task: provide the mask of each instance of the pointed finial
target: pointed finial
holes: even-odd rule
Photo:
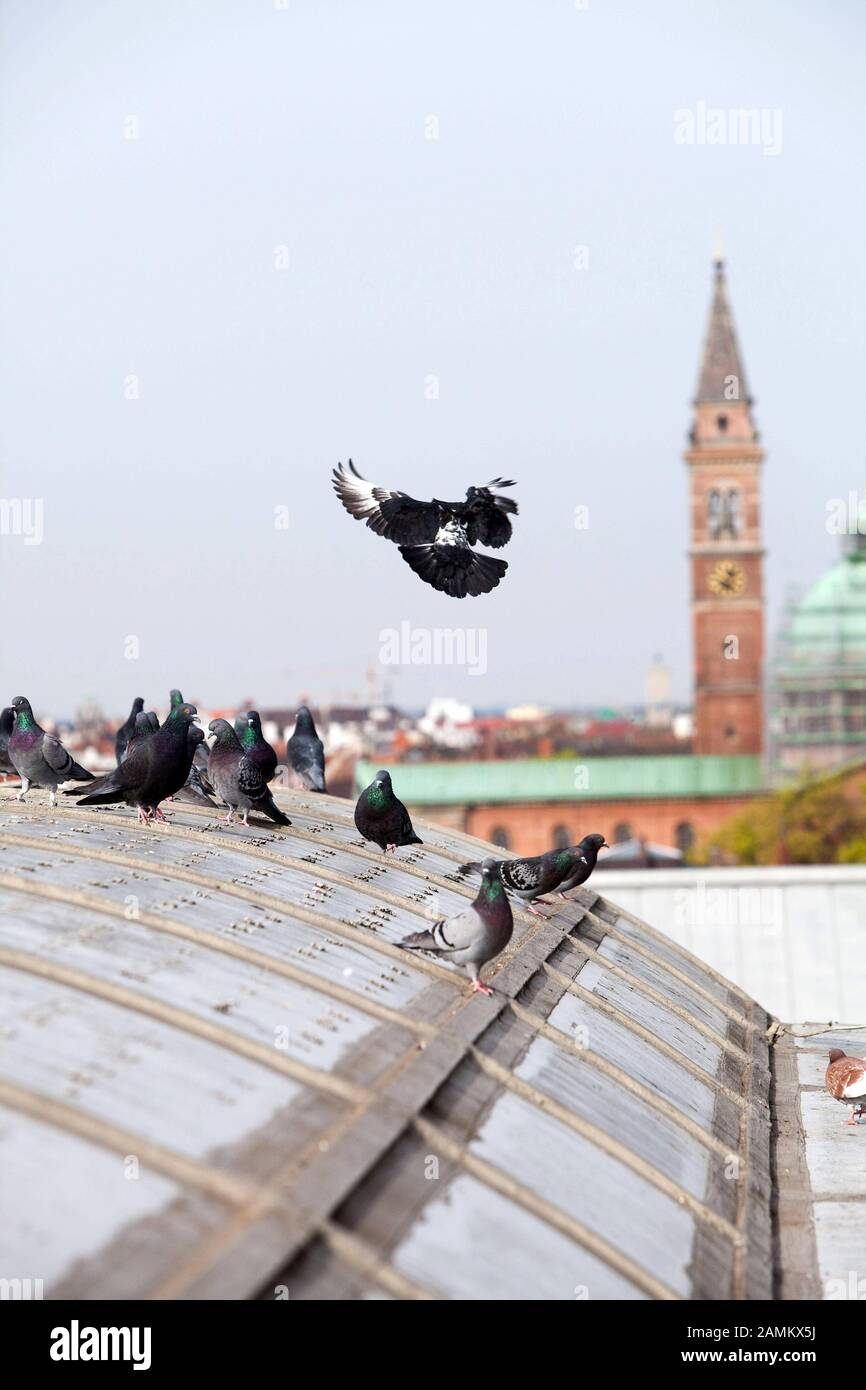
[[[712,258],[718,272],[724,264],[724,252],[722,232],[720,227],[715,227],[713,237],[713,245]]]

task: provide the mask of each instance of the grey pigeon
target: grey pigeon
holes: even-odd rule
[[[14,727],[15,713],[14,709],[10,706],[3,708],[0,712],[0,774],[7,775],[17,775],[14,767],[8,756],[8,743]]]
[[[201,772],[197,755],[202,748],[206,749],[205,734],[196,724],[189,724],[187,737],[192,750],[193,758],[185,784],[176,794],[177,798],[205,805],[214,810],[219,809],[213,798],[214,790],[205,772]]]
[[[31,785],[49,788],[50,804],[55,806],[57,786],[66,781],[92,781],[94,776],[75,761],[55,736],[43,730],[36,721],[29,700],[18,695],[11,703],[15,713],[15,726],[8,742],[8,757],[21,778],[21,788],[17,799],[23,801]]]
[[[234,729],[239,741],[247,730],[247,711],[241,711],[235,716],[234,723]]]
[[[501,879],[505,887],[519,899],[528,904],[528,910],[535,915],[542,916],[532,904],[544,894],[554,890],[586,863],[583,852],[579,845],[567,848],[555,849],[531,858],[517,858],[500,862]],[[468,863],[460,866],[458,872],[463,875],[481,872],[483,866],[479,863]]]
[[[116,732],[115,743],[116,762],[119,766],[125,755],[129,740],[135,728],[137,715],[143,710],[144,702],[143,697],[135,697],[130,713],[125,722]]]
[[[430,951],[443,956],[464,967],[473,982],[473,990],[489,995],[494,992],[479,979],[479,970],[504,950],[511,938],[513,929],[512,910],[500,876],[500,864],[490,857],[483,862],[481,885],[473,903],[454,916],[437,921],[430,929],[412,934],[398,943],[404,949]]]
[[[246,715],[246,726],[239,738],[244,753],[258,768],[267,783],[272,780],[276,772],[278,764],[277,755],[273,747],[263,738],[260,715],[256,710],[250,710]]]
[[[261,769],[244,751],[232,726],[224,719],[216,719],[209,724],[209,730],[215,737],[209,753],[208,775],[213,788],[229,808],[225,823],[231,824],[235,811],[242,811],[242,824],[247,825],[250,811],[254,810],[268,817],[277,824],[287,826],[292,823],[276,805]]]
[[[82,805],[112,804],[122,802],[137,808],[140,822],[146,824],[153,819],[165,820],[159,803],[176,794],[185,783],[192,762],[193,746],[188,737],[188,728],[198,714],[194,705],[184,703],[171,710],[164,723],[155,731],[137,738],[127,752],[126,758],[113,772],[102,778],[77,804]]]
[[[380,770],[371,784],[360,793],[354,813],[354,822],[362,837],[377,844],[385,852],[393,851],[400,846],[424,843],[415,833],[408,812],[402,802],[395,796],[390,775],[386,770]]]
[[[596,865],[598,852],[602,848],[610,848],[602,834],[592,833],[583,838],[576,848],[580,850],[583,858],[583,862],[578,862],[571,874],[559,884],[559,895],[564,898],[567,891],[586,882]]]
[[[308,707],[304,704],[298,710],[294,732],[288,740],[286,748],[286,761],[293,784],[303,790],[326,793],[324,746],[317,734],[312,715]]]
[[[499,548],[507,544],[513,532],[510,517],[518,512],[517,502],[491,490],[497,487],[514,487],[514,481],[498,478],[481,487],[469,487],[463,502],[419,501],[402,492],[384,489],[368,482],[357,472],[350,458],[347,471],[341,464],[333,470],[334,488],[345,509],[379,535],[397,544],[403,557],[417,575],[436,589],[456,598],[485,594],[497,586],[508,568],[505,561],[473,551],[475,544]]]

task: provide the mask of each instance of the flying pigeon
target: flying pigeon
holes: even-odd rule
[[[583,838],[575,848],[581,852],[583,862],[578,861],[573,872],[562,881],[559,886],[560,896],[564,898],[567,891],[586,882],[596,865],[598,852],[602,848],[610,848],[602,835],[597,833],[591,833]]]
[[[406,950],[426,950],[442,955],[465,968],[473,983],[473,990],[489,995],[494,992],[479,979],[479,970],[504,950],[513,934],[513,919],[511,907],[500,877],[500,864],[490,857],[483,862],[481,884],[474,902],[455,916],[437,921],[430,929],[413,934],[397,943]]]
[[[151,819],[166,820],[160,809],[160,802],[176,794],[185,784],[191,766],[194,746],[188,737],[189,726],[197,716],[196,706],[183,703],[171,709],[165,721],[156,731],[137,737],[128,749],[126,758],[115,770],[99,780],[76,804],[81,805],[111,804],[121,802],[137,808],[140,822],[147,824]]]
[[[392,492],[368,482],[357,472],[350,458],[347,471],[341,463],[333,470],[334,488],[345,509],[379,535],[397,544],[403,557],[417,575],[434,588],[456,598],[486,594],[499,584],[508,567],[505,561],[472,551],[476,544],[499,549],[508,543],[513,532],[509,516],[518,514],[517,502],[491,490],[515,485],[513,480],[497,478],[482,487],[469,487],[463,502],[419,501],[400,491]]]
[[[304,704],[298,711],[294,732],[288,740],[286,750],[286,761],[294,785],[301,789],[325,793],[326,789],[324,747],[316,731],[312,715],[308,707]]]
[[[18,695],[11,703],[15,713],[15,727],[8,741],[7,754],[13,766],[21,778],[21,788],[17,800],[23,801],[31,785],[49,788],[50,805],[56,805],[57,785],[67,781],[94,781],[93,775],[75,761],[55,736],[43,730],[36,721],[29,700]]]
[[[380,770],[373,781],[359,796],[354,813],[354,822],[362,837],[379,845],[385,852],[394,851],[400,846],[424,843],[415,833],[406,807],[394,794],[390,774],[385,770]]]
[[[240,743],[244,753],[258,768],[266,782],[270,782],[276,773],[278,761],[274,748],[263,738],[260,715],[256,710],[250,710],[246,715],[246,726],[240,737]]]
[[[518,898],[528,904],[528,910],[535,915],[542,916],[532,904],[535,899],[543,900],[542,895],[555,889],[586,862],[579,846],[555,849],[531,858],[517,858],[499,862],[500,875],[503,885]],[[482,863],[468,863],[460,866],[458,872],[462,875],[482,872]]]
[[[142,697],[135,697],[130,713],[125,722],[116,732],[115,743],[116,762],[119,766],[125,755],[129,740],[135,728],[137,715],[143,711],[144,701]]]
[[[8,756],[8,743],[14,727],[15,711],[11,706],[3,708],[0,712],[0,772],[4,775],[17,775],[14,767]]]
[[[827,1090],[834,1099],[848,1105],[849,1109],[848,1125],[856,1125],[858,1116],[866,1111],[866,1059],[847,1055],[840,1049],[834,1049],[829,1052],[829,1064],[826,1071],[825,1081]]]
[[[231,824],[234,812],[239,809],[242,813],[242,823],[247,826],[250,810],[258,811],[279,825],[288,826],[291,822],[275,803],[264,775],[258,765],[243,749],[232,726],[224,719],[216,719],[209,724],[209,730],[215,737],[210,749],[208,775],[214,789],[228,807],[226,823]]]

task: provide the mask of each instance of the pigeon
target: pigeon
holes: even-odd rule
[[[184,702],[183,696],[180,690],[175,688],[170,691],[170,708],[169,713],[180,707]]]
[[[209,730],[215,737],[210,749],[208,775],[214,789],[228,807],[226,823],[231,825],[234,812],[239,809],[242,813],[242,824],[247,825],[250,810],[258,811],[279,825],[287,826],[292,823],[277,806],[268,787],[266,779],[259,766],[243,749],[232,726],[224,719],[216,719],[209,724]]]
[[[127,743],[126,755],[138,740],[156,731],[160,727],[158,718],[155,712],[142,712],[137,714],[134,726]]]
[[[294,732],[288,740],[286,750],[286,761],[293,784],[300,789],[326,793],[324,746],[316,731],[312,715],[308,707],[304,704],[298,711]]]
[[[501,865],[490,857],[483,862],[481,885],[473,903],[454,916],[437,921],[430,929],[412,934],[397,944],[406,950],[425,950],[446,956],[455,963],[464,967],[473,983],[473,991],[489,995],[494,992],[479,979],[480,969],[504,950],[512,936],[513,926],[512,910],[500,876]]]
[[[14,709],[10,706],[2,709],[0,713],[0,774],[17,776],[14,766],[8,756],[8,743],[14,727],[15,713]]]
[[[263,738],[260,715],[256,710],[250,710],[246,716],[246,726],[240,738],[241,747],[246,756],[258,767],[266,782],[270,782],[276,773],[278,761],[274,748]]]
[[[247,712],[244,711],[237,714],[234,720],[234,729],[239,741],[243,736],[247,727]]]
[[[380,770],[373,781],[359,796],[354,813],[354,822],[362,837],[377,844],[386,852],[395,851],[398,846],[424,843],[415,833],[406,807],[394,794],[390,774],[385,770]]]
[[[25,697],[16,696],[11,703],[15,713],[15,727],[8,741],[8,757],[21,779],[21,788],[17,800],[23,801],[31,785],[49,788],[50,805],[56,805],[57,785],[67,781],[94,781],[93,775],[75,761],[55,736],[43,730],[35,720],[30,702]]]
[[[826,1071],[825,1081],[827,1090],[834,1099],[848,1105],[849,1109],[848,1125],[856,1125],[860,1114],[866,1112],[866,1059],[847,1055],[840,1049],[834,1049],[829,1052],[829,1064]]]
[[[602,848],[610,848],[602,835],[597,833],[593,833],[584,837],[575,848],[581,851],[583,862],[578,862],[573,873],[560,883],[559,888],[560,896],[564,898],[567,891],[586,882],[596,865],[598,852]]]
[[[111,804],[121,802],[137,808],[140,823],[147,824],[152,820],[165,821],[159,803],[181,790],[185,783],[191,766],[194,746],[188,738],[188,728],[197,715],[196,707],[188,702],[171,709],[163,724],[157,730],[139,735],[127,750],[127,756],[115,770],[99,780],[76,804],[81,805]]]
[[[505,887],[518,898],[528,904],[528,910],[535,915],[542,916],[532,904],[535,899],[543,901],[542,895],[555,889],[586,863],[580,846],[556,849],[532,858],[517,858],[499,862],[500,876]],[[458,873],[465,875],[482,872],[482,863],[468,863],[460,866]]]
[[[137,715],[143,711],[144,701],[142,697],[135,697],[130,713],[126,721],[116,732],[115,743],[116,762],[118,766],[124,758],[130,737],[134,731]]]
[[[379,535],[397,544],[404,560],[423,581],[452,597],[479,596],[497,587],[508,567],[505,561],[472,551],[475,544],[500,548],[507,544],[513,532],[509,516],[518,514],[517,502],[491,490],[515,485],[514,481],[498,478],[481,487],[469,487],[463,502],[419,501],[400,491],[392,492],[368,482],[357,472],[350,458],[347,471],[341,463],[333,470],[334,488],[345,509]]]
[[[176,794],[178,798],[204,804],[213,809],[218,809],[213,797],[214,790],[207,776],[206,771],[202,772],[197,762],[197,755],[200,749],[206,748],[205,734],[196,724],[189,724],[187,736],[193,755],[191,766],[185,783]]]

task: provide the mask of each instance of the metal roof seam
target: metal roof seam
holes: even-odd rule
[[[502,1086],[572,1129],[583,1138],[643,1178],[677,1203],[688,1208],[697,1219],[711,1226],[720,1234],[733,1243],[744,1239],[735,1226],[678,1183],[671,1179],[625,1144],[609,1135],[591,1122],[583,1119],[568,1107],[549,1096],[538,1087],[520,1078],[474,1047],[471,1054],[481,1068],[500,1082]]]
[[[592,1007],[612,1018],[689,1072],[696,1078],[723,1094],[741,1109],[746,1103],[743,1098],[712,1074],[702,1069],[685,1054],[676,1049],[605,999],[580,985],[578,980],[570,981],[561,976],[566,989]],[[544,968],[554,975],[561,975],[555,968],[545,964]]]
[[[582,940],[572,934],[565,938],[565,944],[578,951],[599,966],[669,1011],[743,1063],[749,1060],[749,1054],[725,1036],[698,1018],[689,1010],[673,1001],[658,990],[605,956]]]
[[[660,1280],[582,1223],[495,1165],[481,1158],[450,1138],[440,1127],[417,1115],[413,1125],[426,1143],[438,1148],[462,1168],[487,1186],[514,1201],[555,1229],[561,1231],[653,1298],[666,1301],[677,1301],[680,1297]]]
[[[370,1091],[333,1073],[319,1070],[289,1057],[275,1048],[271,1049],[200,1016],[135,991],[126,986],[119,986],[95,976],[24,952],[0,945],[0,965],[41,977],[161,1020],[185,1032],[191,1033],[253,1060],[316,1089],[328,1092],[353,1104],[370,1099]]]
[[[624,918],[640,929],[645,937],[676,953],[727,989],[731,993],[739,996],[747,1007],[753,1002],[746,991],[726,977],[712,966],[699,958],[680,943],[667,936],[626,909],[612,903],[602,896],[597,899],[606,911],[610,912],[613,918]]]
[[[591,921],[603,929],[606,935],[617,941],[669,974],[717,1009],[742,1026],[747,1034],[751,1032],[754,1026],[751,1018],[744,1013],[733,1008],[672,964],[627,934],[620,931],[587,908],[584,915]]]

